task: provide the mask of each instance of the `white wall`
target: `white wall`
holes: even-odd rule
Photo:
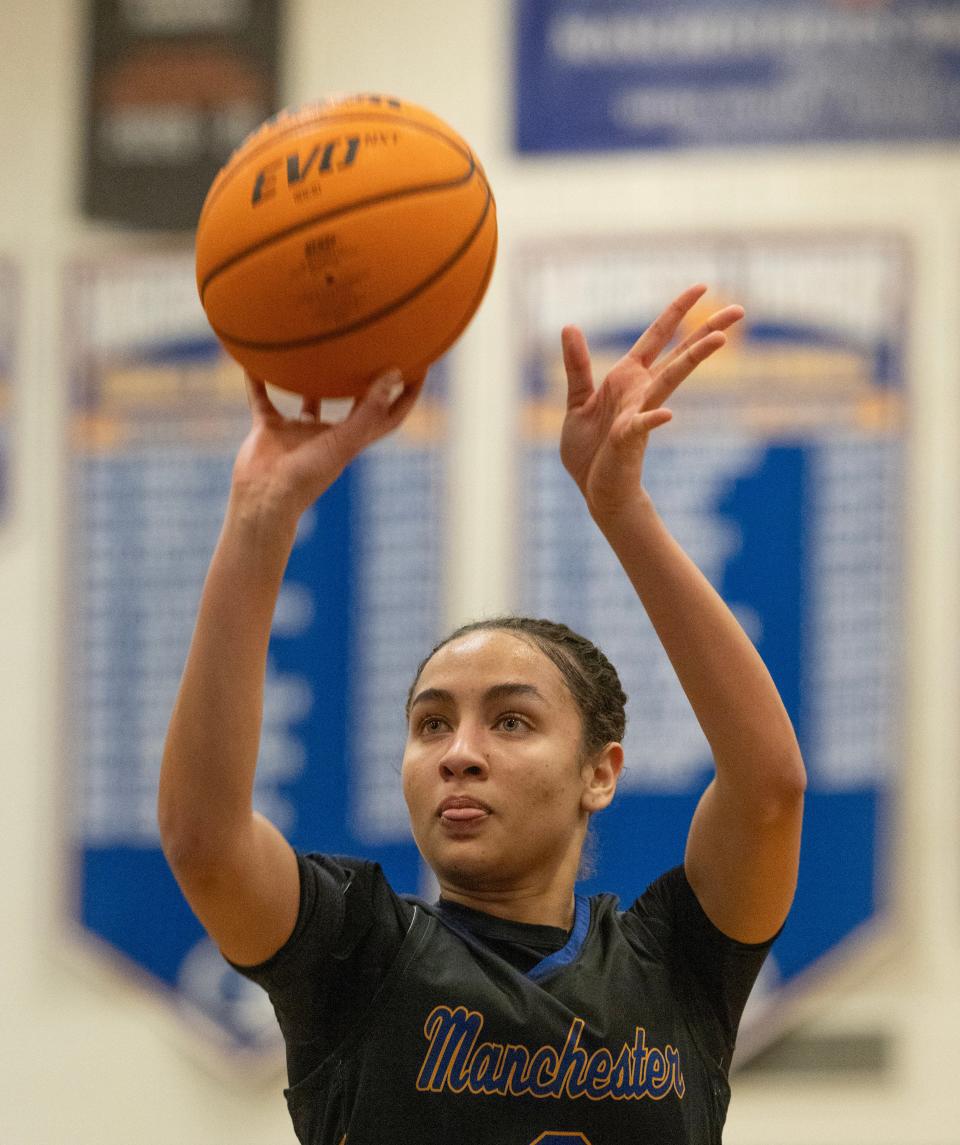
[[[921,154],[827,151],[519,161],[509,151],[510,76],[508,0],[328,0],[290,3],[288,103],[331,90],[390,90],[431,107],[458,127],[482,155],[498,199],[502,236],[500,268],[485,306],[462,344],[457,424],[475,429],[461,449],[454,499],[475,528],[459,537],[452,615],[510,605],[500,521],[506,485],[488,479],[508,466],[503,427],[510,411],[509,265],[518,242],[534,234],[664,229],[749,228],[869,224],[900,229],[914,241],[916,275],[911,367],[914,402],[909,490],[909,648],[904,686],[909,715],[900,836],[899,907],[885,959],[804,1005],[807,1031],[884,1030],[894,1038],[893,1068],[884,1079],[745,1075],[736,1080],[726,1139],[730,1145],[957,1145],[960,1139],[959,1049],[960,979],[960,739],[958,442],[960,438],[960,212],[957,207],[960,161],[956,149],[928,149]],[[279,1092],[281,1079],[218,1077],[196,1058],[163,1004],[75,952],[63,935],[60,806],[64,797],[56,730],[61,612],[58,527],[64,381],[58,369],[59,268],[64,258],[110,237],[83,226],[76,211],[83,5],[69,0],[5,0],[0,7],[0,140],[0,250],[23,263],[26,293],[14,519],[0,535],[0,757],[4,786],[0,809],[0,914],[0,1145],[263,1145],[293,1140]]]

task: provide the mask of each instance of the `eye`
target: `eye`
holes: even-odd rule
[[[428,716],[421,720],[419,724],[420,733],[433,734],[443,730],[446,725],[446,721],[440,717],[436,716]]]
[[[530,725],[524,717],[514,713],[508,713],[501,716],[497,722],[500,727],[505,731],[514,733],[528,729]]]

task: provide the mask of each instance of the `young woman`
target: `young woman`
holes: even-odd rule
[[[426,657],[411,687],[402,778],[414,837],[441,886],[437,904],[396,895],[377,866],[361,859],[296,853],[273,826],[251,809],[266,656],[273,609],[300,515],[365,447],[399,425],[419,391],[391,374],[377,381],[341,424],[324,424],[315,403],[305,402],[299,420],[281,418],[258,381],[248,381],[254,426],[237,457],[226,518],[207,581],[163,760],[158,812],[165,852],[185,895],[224,956],[269,991],[287,1044],[290,1116],[303,1145],[379,1145],[417,1142],[498,1145],[665,1145],[719,1142],[729,1096],[727,1078],[739,1017],[770,944],[786,917],[795,889],[805,775],[792,727],[768,672],[728,609],[666,530],[641,482],[649,434],[672,417],[663,402],[700,362],[721,348],[743,310],[726,306],[672,350],[674,333],[706,288],[696,285],[678,297],[596,387],[585,338],[574,326],[562,332],[569,401],[560,446],[562,460],[629,577],[674,666],[713,753],[716,771],[692,818],[683,865],[663,875],[624,911],[612,896],[578,897],[574,884],[590,816],[612,802],[623,761],[624,696],[614,668],[588,640],[553,622],[505,617],[462,628]]]

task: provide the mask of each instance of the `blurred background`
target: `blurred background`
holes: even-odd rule
[[[298,846],[376,856],[402,892],[425,888],[397,789],[404,692],[421,655],[453,623],[506,609],[549,615],[584,629],[617,663],[631,697],[627,778],[617,804],[598,824],[598,876],[590,882],[630,897],[682,854],[684,828],[709,772],[705,746],[634,603],[557,464],[559,328],[581,323],[600,362],[615,356],[690,281],[708,282],[711,303],[743,302],[748,319],[723,356],[690,380],[649,454],[647,483],[669,524],[735,609],[774,673],[799,732],[812,779],[798,903],[745,1016],[725,1141],[733,1145],[959,1145],[960,990],[960,462],[960,11],[955,3],[702,0],[679,7],[654,0],[375,1],[133,0],[3,2],[0,23],[0,598],[3,602],[0,666],[0,918],[0,1144],[5,1145],[263,1145],[294,1140],[282,1098],[283,1059],[268,1004],[220,962],[180,900],[160,857],[152,806],[164,732],[247,412],[238,370],[212,340],[193,285],[192,229],[211,178],[245,134],[275,110],[337,92],[382,91],[428,107],[462,133],[482,160],[498,203],[501,245],[492,285],[474,323],[440,364],[407,427],[356,465],[304,522],[278,609],[270,660],[258,802]]]

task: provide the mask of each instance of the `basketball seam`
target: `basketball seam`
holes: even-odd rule
[[[475,166],[475,157],[463,141],[432,126],[420,123],[416,120],[379,113],[354,112],[341,114],[323,119],[324,124],[337,124],[354,120],[374,121],[392,124],[401,124],[440,138],[459,154],[470,161],[471,167]],[[244,156],[245,160],[256,158],[261,152],[292,136],[317,129],[317,121],[305,121],[275,132]],[[241,146],[224,167],[225,178],[219,186],[213,186],[201,209],[198,224],[224,191],[240,173],[240,169],[228,170],[244,150],[245,144]]]
[[[493,273],[497,252],[497,238],[495,234],[493,248],[488,259],[480,285],[472,297],[470,303],[465,309],[461,321],[449,337],[444,341],[436,352],[432,360],[422,365],[427,368],[453,346],[470,323],[486,291]]]
[[[251,342],[234,337],[213,325],[214,332],[219,337],[235,346],[245,349],[266,351],[298,349],[328,341],[356,332],[401,308],[445,275],[468,251],[479,234],[489,214],[494,201],[489,185],[484,178],[480,175],[487,193],[484,208],[477,223],[463,244],[436,270],[413,289],[379,310],[348,326],[340,327],[333,331],[300,339],[277,342]]]
[[[447,190],[463,185],[478,171],[471,155],[471,166],[466,175],[455,180],[417,186],[370,197],[305,219],[250,246],[211,269],[199,286],[199,294],[202,305],[206,291],[213,280],[235,264],[255,253],[305,229],[369,207],[415,195]]]

